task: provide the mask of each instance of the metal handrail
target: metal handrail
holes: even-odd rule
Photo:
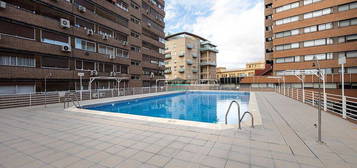
[[[69,97],[68,95],[69,99],[69,102],[68,99],[65,98],[64,101],[64,108],[66,108],[66,102],[68,107],[69,107],[69,104],[71,101],[73,105],[77,108],[81,108],[81,106],[78,99],[77,95],[74,93],[70,92]]]
[[[249,114],[251,116],[252,120],[252,128],[254,128],[254,119],[253,115],[249,112],[248,111],[244,113],[243,114],[241,118],[240,115],[240,106],[238,102],[234,100],[230,103],[230,104],[225,116],[225,123],[227,126],[227,117],[233,103],[237,104],[238,118],[238,125],[240,130],[241,128],[241,122],[243,119],[245,115],[245,114]]]
[[[251,113],[247,111],[246,112],[245,111],[240,119],[239,123],[242,121],[245,115],[245,114],[249,114],[251,117],[251,122],[252,120],[251,124],[252,122],[251,127],[254,128],[254,118],[252,114],[253,113]]]
[[[234,100],[230,103],[230,104],[225,116],[225,124],[227,124],[227,117],[233,103],[236,103],[237,104],[238,112],[238,121],[240,117],[240,106],[238,102]]]

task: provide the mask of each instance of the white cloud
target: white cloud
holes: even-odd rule
[[[212,9],[212,13],[206,17],[198,17],[197,22],[192,25],[193,34],[194,33],[208,39],[218,46],[219,51],[220,51],[217,57],[218,62],[218,66],[225,66],[228,68],[241,68],[248,62],[264,60],[264,12],[263,3],[250,0],[215,0]]]

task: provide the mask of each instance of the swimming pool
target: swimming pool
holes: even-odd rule
[[[225,114],[232,100],[238,101],[240,105],[241,113],[248,111],[248,107],[250,92],[233,92],[191,91],[186,92],[176,93],[150,97],[114,102],[97,105],[93,105],[83,106],[84,109],[116,113],[120,113],[144,116],[154,117],[175,119],[209,123],[225,123]],[[228,124],[235,124],[238,122],[237,107],[233,105],[231,111],[228,116]]]

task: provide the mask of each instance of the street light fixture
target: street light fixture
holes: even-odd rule
[[[313,66],[313,67],[317,67],[318,83],[319,96],[318,105],[318,142],[320,143],[324,143],[322,142],[321,133],[321,122],[322,124],[321,119],[321,70],[320,65],[316,56],[314,56],[315,63],[314,61]]]

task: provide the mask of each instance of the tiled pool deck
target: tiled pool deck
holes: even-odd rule
[[[329,167],[334,168],[357,167],[357,125],[327,113],[323,112],[323,145],[316,142],[317,129],[313,126],[316,120],[317,110],[299,102],[275,93],[256,93],[257,103],[259,107],[263,124],[253,129],[246,126],[243,130],[231,129],[219,130],[185,126],[173,124],[167,124],[102,115],[67,111],[63,110],[63,104],[48,105],[47,110],[41,106],[0,110],[0,167],[13,168],[21,167],[26,168],[43,168],[60,167],[82,168],[91,167],[95,168],[108,167],[133,168],[137,167],[144,168],[154,168],[158,167],[173,168],[192,168],[204,167],[219,168],[270,168],[274,167],[283,168],[308,168]]]

